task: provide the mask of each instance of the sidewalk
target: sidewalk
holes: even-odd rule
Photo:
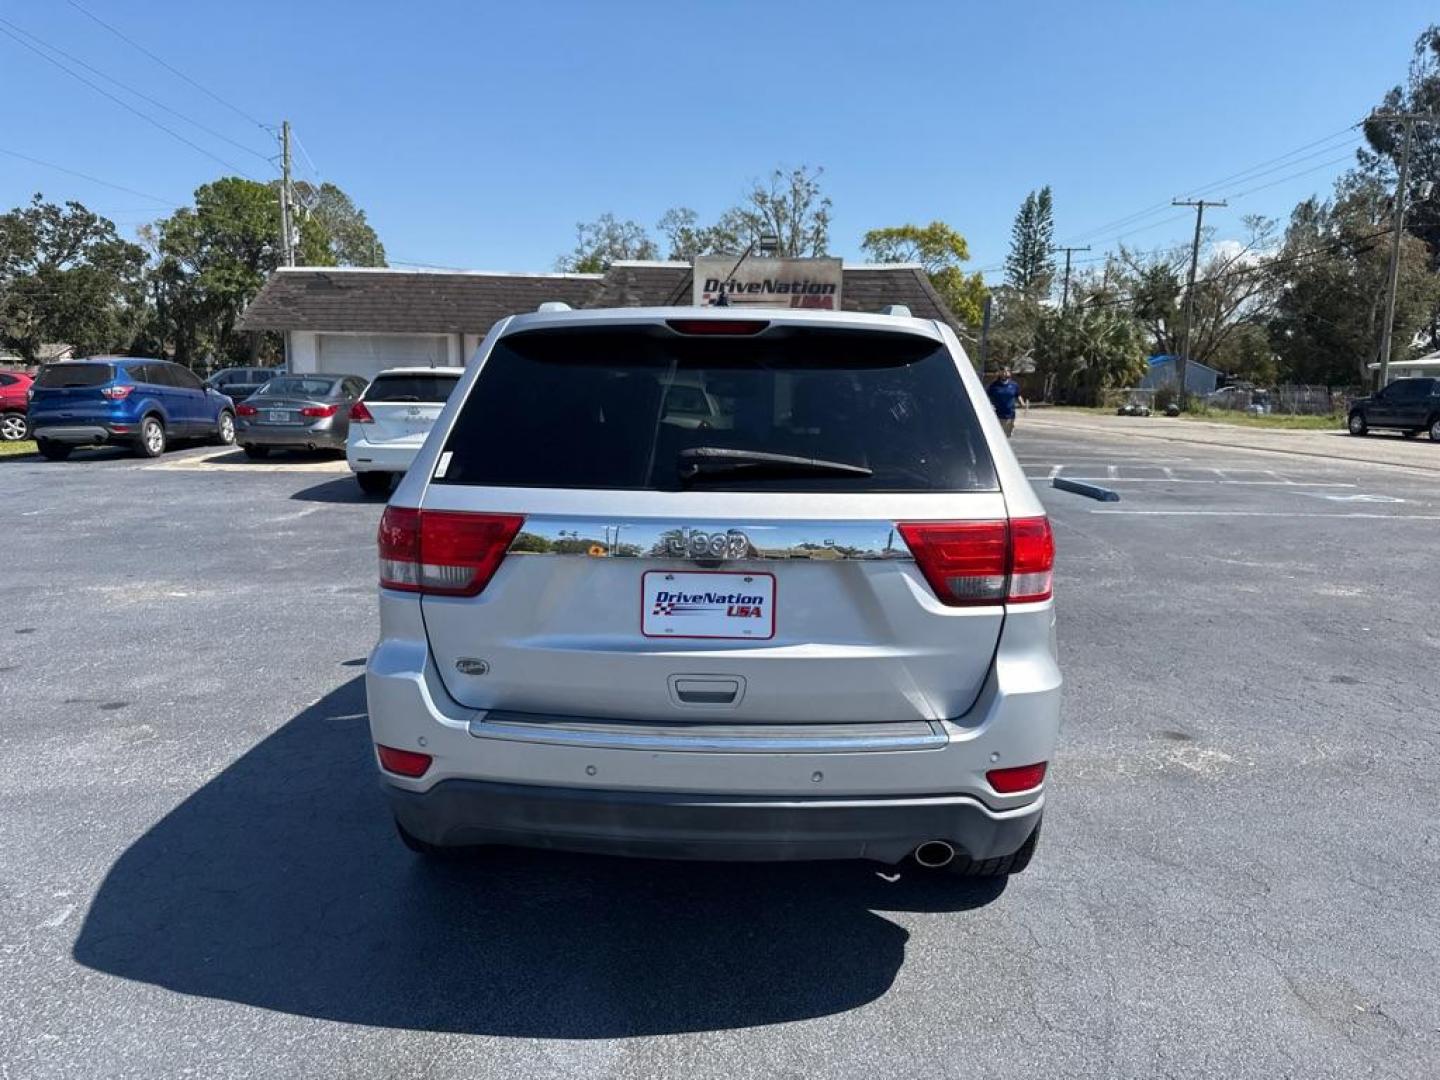
[[[1350,436],[1342,430],[1316,431],[1251,428],[1237,425],[1161,417],[1127,417],[1039,409],[1022,415],[1016,430],[1033,429],[1038,433],[1073,432],[1165,442],[1220,446],[1230,449],[1247,449],[1413,469],[1440,473],[1440,445],[1425,438],[1407,439],[1399,434],[1383,433],[1360,438]]]

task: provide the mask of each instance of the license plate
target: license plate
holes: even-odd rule
[[[650,571],[642,575],[642,632],[646,637],[709,638],[765,640],[775,637],[775,577],[767,573]]]
[[[295,414],[289,411],[283,410],[269,410],[267,414],[268,421],[272,423],[288,423],[293,422]]]

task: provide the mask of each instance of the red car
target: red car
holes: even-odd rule
[[[0,441],[10,442],[23,440],[29,437],[29,425],[27,416],[28,402],[28,393],[33,381],[32,376],[20,371],[0,371]]]

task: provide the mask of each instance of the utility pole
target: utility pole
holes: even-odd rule
[[[1377,121],[1398,121],[1404,125],[1402,148],[1393,213],[1393,230],[1388,279],[1386,306],[1380,349],[1379,388],[1388,384],[1388,370],[1392,354],[1395,311],[1397,299],[1401,246],[1403,233],[1409,166],[1414,126],[1418,122],[1433,122],[1440,118],[1428,114],[1389,112],[1375,112],[1370,118]]]
[[[1081,247],[1052,247],[1052,252],[1063,252],[1065,256],[1065,265],[1062,290],[1062,313],[1067,309],[1071,275],[1071,257],[1074,252],[1089,252],[1092,248],[1088,245]]]
[[[293,267],[295,263],[292,226],[293,212],[291,193],[291,170],[290,125],[287,119],[281,125],[282,167],[282,182],[280,194],[282,239],[282,261],[284,265]]]
[[[1229,204],[1223,200],[1211,201],[1203,199],[1195,200],[1173,199],[1172,206],[1194,207],[1197,211],[1185,302],[1185,321],[1181,352],[1176,359],[1176,372],[1180,405],[1184,406],[1188,399],[1188,388],[1186,380],[1188,359],[1191,345],[1194,310],[1194,295],[1204,210],[1207,206],[1224,208]]]

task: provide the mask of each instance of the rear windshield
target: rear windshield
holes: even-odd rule
[[[438,483],[559,488],[855,492],[977,491],[998,489],[994,466],[953,357],[942,344],[913,334],[779,326],[758,337],[681,337],[661,326],[527,331],[505,337],[496,345],[467,398],[446,444],[449,458]]]
[[[273,378],[267,382],[257,391],[257,395],[301,397],[306,398],[321,398],[327,396],[335,386],[336,380],[324,378],[313,378],[287,376]]]
[[[104,385],[113,381],[115,377],[114,365],[95,363],[65,363],[45,366],[36,380],[36,385],[40,387],[91,387]]]
[[[380,376],[373,380],[365,394],[365,400],[371,402],[410,402],[445,403],[458,381],[458,376],[438,374],[417,373],[411,374]]]

